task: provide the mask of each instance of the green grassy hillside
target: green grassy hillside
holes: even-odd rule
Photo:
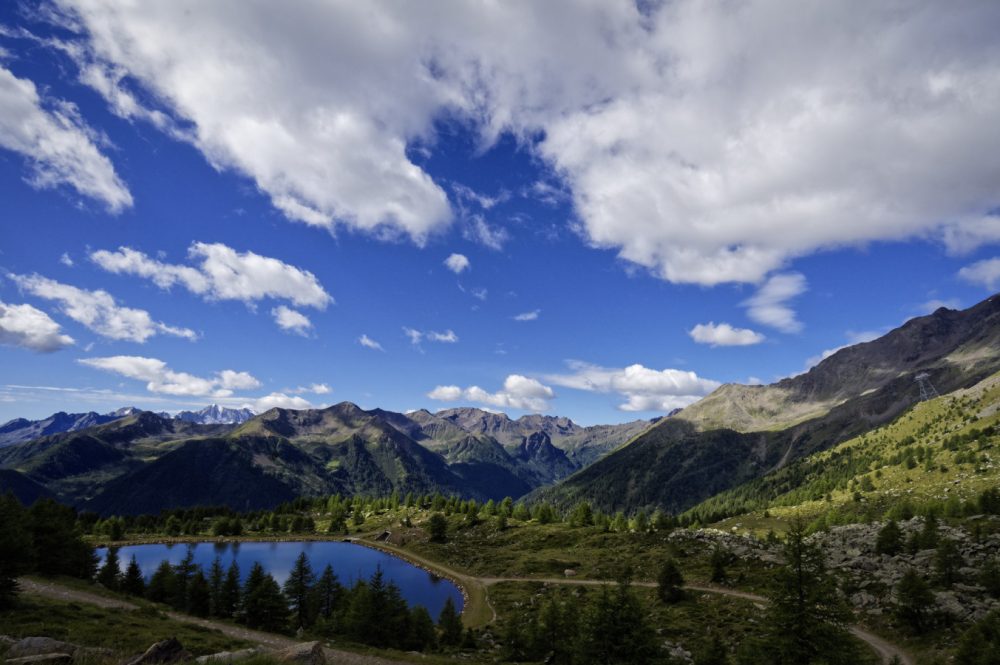
[[[916,405],[893,422],[842,443],[829,450],[801,459],[779,470],[716,495],[692,508],[687,515],[705,524],[738,515],[766,521],[765,515],[776,518],[797,513],[834,522],[843,522],[933,510],[952,517],[976,510],[975,501],[984,489],[1000,487],[1000,373],[971,387]]]

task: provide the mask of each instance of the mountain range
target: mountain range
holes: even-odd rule
[[[241,509],[265,508],[300,495],[338,493],[379,495],[400,492],[459,494],[484,500],[523,496],[536,488],[564,478],[651,425],[647,420],[611,426],[582,427],[565,418],[527,416],[516,420],[476,409],[452,409],[435,414],[425,411],[404,414],[375,409],[368,412],[351,403],[345,402],[324,409],[304,410],[273,409],[237,423],[215,423],[223,412],[207,408],[195,418],[139,412],[85,429],[54,433],[0,449],[1,489],[45,491],[79,507],[101,513],[153,513],[167,507],[215,504]]]
[[[14,420],[0,428],[0,490],[10,489],[22,497],[53,495],[76,506],[104,514],[154,512],[169,507],[222,504],[238,509],[266,508],[297,496],[335,493],[377,495],[401,492],[455,494],[483,500],[509,496],[551,502],[563,508],[585,499],[604,512],[660,509],[678,514],[717,495],[776,474],[803,459],[894,421],[921,399],[916,377],[922,374],[942,394],[969,388],[1000,371],[1000,297],[994,296],[964,311],[944,309],[910,320],[876,340],[840,349],[802,374],[766,386],[724,385],[694,405],[662,419],[585,427],[563,417],[529,415],[518,418],[473,408],[398,413],[380,409],[365,410],[349,402],[312,410],[272,409],[260,415],[213,406],[172,416],[126,409],[110,414],[57,414],[43,421]]]
[[[66,432],[78,431],[140,413],[136,407],[124,407],[105,414],[93,412],[73,414],[59,412],[40,420],[32,420],[17,418],[0,425],[0,448],[18,443],[22,443],[44,436]],[[233,409],[213,404],[197,411],[182,411],[174,415],[163,412],[157,414],[164,418],[172,418],[198,424],[237,424],[247,421],[256,414],[248,408]]]

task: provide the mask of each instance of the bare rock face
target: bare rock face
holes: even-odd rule
[[[168,639],[155,643],[148,648],[145,653],[127,662],[127,665],[152,665],[167,664],[182,661],[188,661],[193,659],[193,655],[185,649],[177,639],[172,637]]]
[[[316,641],[297,644],[275,653],[274,656],[278,662],[287,663],[294,663],[304,665],[326,665],[326,660],[321,643]]]
[[[72,657],[80,647],[74,644],[40,636],[38,637],[26,637],[13,644],[6,654],[7,661],[21,658],[40,655],[63,654]]]

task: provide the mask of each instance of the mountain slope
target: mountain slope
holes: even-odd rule
[[[808,456],[770,474],[727,490],[695,506],[687,514],[704,523],[747,513],[780,515],[796,513],[810,516],[836,514],[847,518],[882,517],[889,511],[940,506],[947,512],[958,502],[974,501],[982,490],[1000,486],[1000,372],[972,386],[918,404],[891,423],[844,442],[828,450]]]
[[[118,412],[107,414],[100,414],[93,412],[74,414],[68,414],[64,412],[58,412],[44,419],[33,421],[22,418],[14,419],[0,426],[0,448],[32,440],[41,437],[66,432],[78,431],[118,419],[126,415]]]
[[[584,497],[605,510],[632,510],[657,507],[679,513],[716,493],[783,467],[797,459],[828,448],[896,418],[920,398],[914,375],[926,371],[941,394],[970,386],[1000,370],[1000,297],[993,297],[961,312],[942,308],[928,316],[915,318],[877,340],[840,350],[801,375],[767,386],[726,386],[670,419],[664,419],[627,445],[551,488],[542,489],[535,496],[566,506]]]

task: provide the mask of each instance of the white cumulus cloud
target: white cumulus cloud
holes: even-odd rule
[[[273,392],[268,395],[255,399],[248,407],[258,413],[262,413],[272,408],[291,409],[310,409],[313,405],[307,400],[299,396],[294,396],[279,392]]]
[[[583,238],[671,281],[710,285],[729,281],[757,283],[799,256],[831,248],[910,238],[938,238],[955,253],[1000,240],[996,185],[1000,178],[1000,39],[1000,4],[975,0],[860,3],[680,0],[660,3],[559,1],[527,3],[247,3],[240,0],[114,3],[91,0],[56,0],[79,27],[71,50],[85,80],[121,113],[140,119],[160,110],[191,130],[186,137],[214,167],[246,174],[287,217],[318,225],[402,232],[421,242],[453,217],[446,194],[408,154],[435,150],[435,120],[445,116],[467,122],[485,150],[503,134],[511,134],[548,168],[569,193]],[[462,231],[494,249],[502,247],[507,233],[474,214]],[[154,100],[159,109],[136,109],[139,100]]]
[[[960,270],[958,274],[960,278],[971,283],[978,284],[991,291],[1000,288],[1000,257],[998,257],[979,261],[964,267]]]
[[[621,368],[609,368],[580,361],[568,361],[571,373],[544,376],[545,380],[556,385],[590,392],[617,393],[626,398],[626,402],[619,405],[619,409],[626,411],[669,411],[689,405],[720,386],[719,382],[698,376],[695,372],[672,369],[655,370],[636,364]]]
[[[0,300],[0,344],[21,347],[42,353],[53,352],[74,344],[74,338],[62,333],[60,325],[49,317],[46,313],[28,304],[6,304]]]
[[[120,247],[117,251],[97,250],[89,256],[98,266],[112,273],[135,275],[149,279],[160,288],[166,289],[179,285],[196,294],[210,300],[235,300],[251,303],[267,298],[290,301],[293,305],[323,309],[334,301],[313,273],[296,267],[277,259],[250,252],[239,252],[225,244],[196,242],[189,247],[188,256],[196,265],[170,264],[153,259],[144,253],[128,247]]]
[[[759,344],[766,339],[764,335],[749,329],[737,328],[727,323],[716,324],[712,322],[705,324],[698,324],[691,329],[688,334],[697,343],[714,346],[745,346]]]
[[[464,389],[454,385],[441,385],[436,387],[426,395],[431,399],[451,402],[463,400],[469,402],[486,405],[500,409],[508,408],[536,412],[543,412],[550,409],[550,400],[556,396],[552,389],[535,379],[515,374],[506,377],[501,390],[491,393],[477,386],[471,386]]]
[[[146,310],[120,306],[110,294],[102,290],[93,291],[82,289],[34,274],[30,275],[8,275],[24,291],[39,298],[56,301],[65,315],[104,337],[115,340],[122,340],[142,343],[154,335],[165,334],[195,340],[199,336],[192,329],[172,326],[154,320]]]
[[[531,311],[521,313],[514,316],[513,320],[520,322],[534,321],[538,319],[541,311],[540,309],[536,309]]]
[[[456,274],[460,274],[465,270],[469,269],[471,265],[469,259],[465,256],[461,254],[453,253],[444,261],[444,265],[450,270]]]
[[[18,78],[0,65],[0,147],[17,153],[24,157],[31,172],[28,181],[37,188],[50,188],[59,185],[68,185],[82,195],[102,202],[110,212],[116,213],[132,205],[133,199],[128,189],[118,176],[111,162],[98,148],[94,133],[80,119],[75,108],[68,104],[56,101],[44,104],[35,85],[30,80]]]
[[[78,360],[80,364],[128,378],[146,382],[146,387],[149,392],[173,395],[227,397],[232,395],[234,390],[252,389],[260,387],[261,383],[249,373],[230,370],[223,370],[208,378],[172,370],[160,359],[139,356],[120,355],[106,357],[86,358]]]
[[[278,326],[285,331],[294,333],[303,336],[307,336],[312,329],[313,325],[309,318],[300,312],[282,305],[271,310],[271,313]]]

